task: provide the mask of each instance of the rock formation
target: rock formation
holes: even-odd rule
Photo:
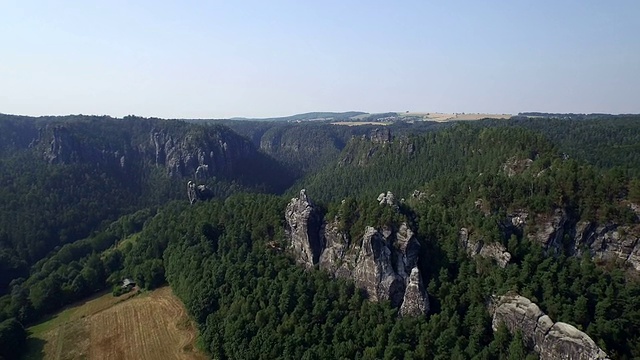
[[[497,264],[499,266],[503,268],[508,264],[511,259],[511,255],[503,245],[495,242],[486,244],[482,239],[475,240],[469,233],[468,228],[461,228],[459,232],[459,237],[460,243],[470,257],[480,256],[493,259]]]
[[[37,128],[37,137],[30,141],[29,147],[35,150],[42,159],[53,164],[62,164],[85,163],[118,169],[135,170],[148,165],[165,168],[168,175],[174,177],[196,177],[197,182],[215,175],[231,177],[237,165],[256,155],[256,150],[248,140],[222,127],[206,127],[161,120],[135,119],[136,126],[131,126],[127,123],[114,130],[117,121],[129,121],[112,119],[98,122],[89,126],[84,122],[51,122]],[[119,141],[105,141],[95,134],[107,133]]]
[[[534,161],[531,159],[519,159],[516,157],[510,157],[503,165],[502,170],[508,177],[512,177],[516,175],[520,174],[529,168]]]
[[[299,198],[293,198],[286,208],[285,218],[287,222],[291,249],[298,262],[307,267],[317,266],[337,277],[351,279],[361,288],[365,290],[371,300],[376,301],[389,300],[393,306],[400,308],[401,315],[414,316],[425,314],[429,308],[428,298],[420,271],[417,266],[420,244],[407,224],[403,223],[396,230],[386,226],[380,229],[367,226],[362,237],[354,241],[340,229],[339,219],[325,222],[307,196],[305,190],[301,190]]]
[[[207,179],[209,175],[209,166],[205,164],[202,164],[197,167],[195,172],[195,176],[196,180],[200,180],[202,181]]]
[[[417,267],[413,267],[411,271],[400,310],[400,314],[403,316],[417,316],[425,314],[429,311],[429,304],[426,290],[424,287],[421,275]]]
[[[321,235],[320,230],[322,223],[322,216],[308,198],[304,189],[300,191],[299,198],[293,198],[287,207],[285,215],[288,225],[288,233],[291,240],[290,244],[298,262],[308,268],[312,267],[318,263],[321,254],[324,249],[324,239]]]
[[[629,264],[636,270],[640,271],[640,225],[624,226],[615,224],[601,225],[592,222],[584,221],[576,224],[576,231],[573,249],[577,254],[587,251],[594,257],[598,259],[618,261]]]
[[[490,309],[493,318],[492,325],[495,332],[500,324],[504,324],[510,332],[514,333],[520,330],[527,345],[540,355],[540,360],[571,359],[609,359],[606,353],[596,345],[594,341],[585,333],[568,324],[560,322],[555,323],[534,304],[527,298],[517,295],[507,295],[493,299]]]
[[[205,185],[202,184],[197,186],[194,182],[190,181],[187,184],[187,193],[190,203],[193,204],[198,201],[206,201],[212,199],[214,196],[214,192]]]
[[[50,136],[49,146],[44,149],[43,156],[49,163],[68,163],[74,161],[79,157],[78,150],[79,146],[75,138],[70,133],[66,127],[62,126],[55,126],[53,127],[41,129],[40,136]],[[51,134],[47,134],[49,129]]]
[[[588,254],[597,259],[616,261],[628,264],[640,272],[640,225],[599,224],[591,221],[577,221],[570,217],[563,209],[556,209],[551,215],[541,214],[536,215],[533,221],[529,221],[531,217],[526,211],[519,210],[509,215],[502,225],[506,238],[513,234],[525,235],[530,241],[538,243],[548,251],[557,252],[564,247],[569,254],[575,255]]]
[[[393,137],[390,129],[386,128],[381,129],[377,128],[377,129],[372,130],[369,136],[363,135],[359,138],[354,137],[346,146],[342,156],[338,163],[339,166],[355,165],[358,166],[365,166],[379,153],[384,153],[383,149],[387,148],[392,141]],[[414,153],[416,147],[412,146],[406,149],[408,154]]]
[[[371,300],[375,301],[390,300],[393,306],[399,306],[402,302],[405,284],[402,278],[395,270],[393,266],[393,255],[386,238],[378,231],[372,227],[367,227],[364,235],[362,239],[362,245],[356,259],[355,263],[350,264],[353,268],[352,277],[358,286],[366,290]]]
[[[31,142],[29,146],[39,150],[43,159],[51,164],[68,164],[80,162],[111,165],[111,164],[124,167],[126,163],[126,157],[119,151],[112,151],[105,149],[99,149],[82,142],[74,133],[68,124],[52,124],[40,128],[38,132],[38,137]],[[126,152],[127,148],[122,151]]]
[[[389,205],[389,206],[397,208],[398,206],[396,201],[395,196],[391,191],[387,191],[387,193],[382,193],[377,197],[377,201],[378,201],[380,205]]]
[[[565,228],[567,221],[567,215],[562,209],[556,209],[553,214],[549,216],[542,214],[536,215],[535,224],[529,232],[527,236],[531,241],[538,243],[547,249],[557,249],[563,246],[562,244]]]
[[[210,131],[204,136],[195,132],[183,135],[171,134],[163,130],[153,129],[150,133],[149,146],[143,144],[144,152],[150,147],[156,165],[165,167],[169,175],[175,177],[191,176],[197,173],[199,177],[208,177],[215,173],[225,175],[232,173],[236,161],[250,156],[253,149],[249,142],[238,136],[220,134],[214,131]]]
[[[370,134],[370,138],[371,142],[378,144],[386,144],[391,142],[392,138],[391,131],[387,128],[377,128],[373,130],[372,130]]]

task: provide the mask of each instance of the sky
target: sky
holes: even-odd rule
[[[525,111],[593,113],[640,113],[640,0],[628,0],[392,1],[277,1],[129,1],[1,0],[0,5],[0,113],[38,116],[73,114],[183,118],[272,117],[315,111],[516,113]]]

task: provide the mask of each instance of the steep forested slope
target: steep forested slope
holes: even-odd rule
[[[224,124],[240,134],[249,138],[259,148],[275,158],[288,165],[291,170],[301,174],[306,174],[318,171],[327,165],[335,162],[341,152],[351,139],[369,135],[377,130],[388,128],[396,135],[403,136],[436,130],[450,126],[450,124],[423,122],[413,124],[402,122],[386,126],[369,124],[353,126],[337,125],[327,122],[297,123],[270,123],[250,121],[216,121],[212,123]]]
[[[346,144],[354,136],[360,136],[368,133],[375,127],[369,126],[339,126],[324,122],[315,123],[269,123],[249,121],[225,121],[221,123],[249,138],[258,147],[266,153],[286,164],[294,171],[301,174],[319,170],[323,166],[335,160]]]
[[[569,119],[556,117],[546,118],[537,118],[517,117],[507,122],[503,121],[487,120],[479,123],[480,126],[509,126],[527,128],[535,131],[543,135],[563,152],[569,156],[602,168],[620,167],[636,176],[640,175],[640,115],[595,115],[584,117],[576,117]]]
[[[268,191],[282,191],[293,179],[281,165],[255,149],[250,142],[222,126],[194,126],[182,122],[135,118],[116,119],[78,116],[59,118],[24,118],[3,115],[0,119],[0,241],[0,294],[7,293],[10,280],[28,275],[29,267],[57,246],[84,238],[119,216],[145,207],[161,205],[169,200],[184,197],[185,178],[194,178],[198,171],[198,181],[209,183],[215,195],[224,197],[240,188]]]
[[[481,173],[496,172],[510,157],[520,160],[533,159],[544,155],[549,162],[555,155],[551,150],[552,146],[539,135],[518,129],[484,129],[467,125],[459,125],[454,129],[427,133],[423,135],[395,136],[391,133],[380,130],[367,137],[354,138],[347,145],[337,161],[330,165],[324,170],[299,181],[298,186],[308,188],[320,201],[338,200],[352,194],[375,196],[382,191],[393,190],[399,197],[407,197],[419,186],[439,176],[454,173],[472,173],[477,175]]]

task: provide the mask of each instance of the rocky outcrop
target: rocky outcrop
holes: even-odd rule
[[[41,129],[40,137],[50,136],[48,143],[43,152],[43,157],[50,163],[69,163],[75,161],[79,158],[79,145],[75,138],[70,133],[67,128],[60,126],[53,126],[55,127]]]
[[[492,259],[496,262],[497,265],[503,268],[508,264],[511,259],[511,255],[502,244],[494,242],[486,244],[482,239],[472,239],[467,228],[461,228],[459,232],[459,240],[461,245],[470,257],[474,257],[479,256]]]
[[[560,322],[555,323],[545,314],[541,311],[537,305],[526,298],[518,295],[508,295],[493,299],[490,309],[493,317],[492,326],[495,332],[500,324],[504,324],[511,333],[520,330],[527,345],[540,355],[540,359],[544,360],[567,359],[609,359],[606,353],[596,345],[594,341],[585,333],[568,324]]]
[[[536,216],[535,225],[531,226],[532,228],[528,233],[527,237],[532,241],[538,243],[547,249],[557,249],[562,247],[562,242],[567,221],[567,214],[561,209],[556,209],[552,215],[548,216],[543,214]]]
[[[135,118],[133,119],[97,119],[93,122],[77,121],[50,122],[38,128],[38,136],[30,142],[29,147],[35,150],[41,158],[52,164],[66,164],[83,163],[132,170],[136,170],[149,165],[165,168],[168,175],[174,177],[194,177],[198,182],[213,176],[232,177],[238,165],[256,155],[256,150],[248,140],[222,127],[205,127],[175,121],[155,120]],[[102,135],[111,137],[106,140]]]
[[[342,156],[338,163],[339,166],[355,165],[356,166],[365,166],[370,163],[370,161],[380,153],[384,153],[384,149],[389,147],[393,140],[393,137],[390,129],[386,128],[382,129],[379,128],[372,130],[369,136],[363,135],[358,138],[354,137],[346,146]],[[406,154],[411,155],[415,150],[415,145],[406,147]],[[399,148],[405,147],[405,144],[399,144]]]
[[[321,253],[324,249],[324,239],[321,235],[320,231],[322,224],[322,216],[308,198],[304,189],[301,190],[298,198],[293,198],[287,206],[285,216],[288,226],[287,230],[290,240],[290,245],[295,255],[298,262],[306,267],[312,267],[318,263]]]
[[[562,242],[568,220],[566,213],[561,209],[556,209],[551,215],[545,214],[538,214],[532,217],[526,210],[518,209],[509,214],[506,219],[500,224],[506,239],[513,235],[521,236],[525,235],[531,241],[537,243],[546,249],[557,250],[562,246]]]
[[[357,286],[365,290],[371,300],[377,301],[389,300],[393,306],[401,308],[401,314],[417,315],[418,309],[422,309],[421,314],[425,314],[429,307],[428,298],[417,265],[420,245],[412,232],[404,222],[397,230],[386,228],[379,230],[372,227],[367,227],[364,234],[359,242],[345,251],[341,245],[336,249],[329,246],[337,243],[335,239],[327,240],[327,246],[323,252],[319,267],[333,273],[335,277],[351,278]],[[325,236],[329,239],[334,234],[326,232]],[[335,257],[341,252],[342,256]],[[343,234],[340,238],[347,238]],[[416,274],[411,278],[412,273]]]
[[[41,157],[50,164],[69,164],[82,162],[105,166],[113,165],[116,167],[124,168],[127,164],[127,158],[125,155],[130,149],[126,147],[122,149],[99,149],[83,142],[72,130],[69,125],[59,124],[52,124],[39,128],[38,137],[31,142],[30,147],[35,148],[41,152]]]
[[[213,191],[203,184],[197,186],[194,182],[190,181],[187,184],[187,194],[191,205],[199,201],[206,201],[212,199],[214,195]]]
[[[403,279],[395,270],[393,266],[394,255],[385,237],[379,231],[372,227],[367,227],[365,231],[359,253],[355,261],[352,265],[354,268],[351,276],[358,287],[365,289],[371,300],[375,301],[390,300],[393,306],[399,306],[402,302],[404,295],[405,285]]]
[[[370,134],[370,140],[375,144],[386,144],[391,142],[392,138],[391,131],[387,128],[377,128],[373,130],[372,130]]]
[[[250,156],[253,151],[251,144],[246,140],[238,136],[228,136],[208,129],[203,130],[206,134],[195,132],[188,133],[184,135],[171,134],[164,130],[155,129],[150,132],[150,146],[156,166],[165,166],[169,175],[175,177],[185,177],[197,175],[202,178],[210,177],[215,174],[222,175],[228,175],[232,173],[237,162]]]
[[[378,201],[380,205],[387,205],[393,207],[398,207],[395,196],[391,191],[387,191],[386,193],[382,193],[377,197],[377,201]]]
[[[529,168],[534,161],[531,159],[519,159],[516,157],[510,157],[503,165],[502,170],[508,177],[512,177],[516,175],[520,174]]]
[[[640,225],[622,225],[611,223],[604,225],[589,221],[577,221],[570,217],[563,209],[556,209],[551,215],[545,214],[535,215],[532,221],[530,215],[525,210],[517,210],[510,214],[501,224],[506,239],[513,234],[526,236],[528,240],[539,244],[548,251],[555,253],[564,248],[568,254],[579,256],[585,254],[601,260],[619,262],[627,264],[640,272]],[[470,254],[479,253],[476,242],[464,240],[468,238],[461,229],[460,240]]]
[[[398,228],[384,227],[380,229],[366,227],[363,236],[355,241],[340,229],[340,222],[338,218],[324,223],[317,210],[308,198],[303,189],[298,198],[293,198],[287,207],[285,216],[291,249],[298,262],[307,267],[317,266],[337,277],[353,280],[357,286],[365,290],[372,301],[390,301],[392,305],[399,308],[402,315],[414,316],[427,313],[429,307],[428,298],[420,271],[417,266],[420,244],[406,223],[402,223]]]
[[[202,181],[206,180],[209,176],[209,166],[205,164],[204,164],[197,166],[195,173],[195,179],[198,180]]]
[[[615,224],[601,225],[591,222],[585,221],[576,224],[576,232],[574,240],[574,249],[575,253],[579,254],[586,251],[595,258],[605,260],[622,262],[630,265],[636,270],[640,271],[640,225],[628,226],[623,226]]]
[[[414,267],[411,272],[406,288],[400,311],[401,316],[419,316],[427,313],[429,309],[429,303],[426,290],[423,283],[422,277],[417,267]]]

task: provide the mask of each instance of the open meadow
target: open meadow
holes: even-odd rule
[[[126,294],[116,298],[109,293],[96,297],[83,303],[64,310],[47,321],[30,328],[29,350],[25,359],[108,359],[112,360],[129,359],[203,359],[207,357],[195,348],[196,332],[181,302],[174,296],[169,287],[164,287],[151,292],[135,293]]]

